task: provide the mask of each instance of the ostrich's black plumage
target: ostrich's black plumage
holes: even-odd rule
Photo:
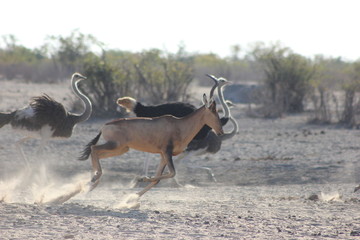
[[[13,118],[15,114],[15,112],[8,113],[4,113],[0,112],[0,128],[1,128],[5,125],[10,123],[10,122]]]
[[[10,122],[11,126],[15,129],[21,129],[29,131],[38,131],[44,126],[48,125],[53,132],[51,137],[70,137],[73,129],[74,124],[72,120],[62,104],[61,104],[45,94],[37,97],[33,97],[27,108],[19,110],[13,112],[14,116]]]
[[[221,140],[215,132],[211,131],[209,131],[206,137],[202,139],[195,139],[189,143],[185,151],[186,152],[198,151],[200,149],[207,153],[212,153],[212,154],[216,153],[221,149],[221,145],[222,141]]]
[[[213,131],[209,131],[205,138],[199,139],[195,139],[189,143],[187,147],[184,152],[184,156],[183,157],[187,154],[193,152],[197,152],[198,156],[199,155],[207,153],[214,154],[218,152],[221,149],[222,143],[225,140],[231,138],[237,133],[238,127],[238,126],[235,120],[231,115],[228,119],[232,122],[234,127],[232,131],[219,136]]]
[[[137,103],[133,111],[137,117],[157,117],[168,114],[172,115],[176,117],[183,117],[195,111],[197,109],[192,104],[179,102],[160,104],[161,105],[148,106],[144,106],[142,103],[138,102]]]

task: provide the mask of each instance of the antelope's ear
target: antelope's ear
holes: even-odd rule
[[[211,111],[216,112],[217,112],[216,103],[213,99],[211,100],[210,101],[209,106],[210,104],[209,109],[211,109]]]
[[[207,107],[208,109],[209,105],[205,92],[203,95],[203,103],[205,106],[206,107]]]
[[[209,99],[209,105],[210,105],[214,102],[215,102],[214,96],[210,96]]]

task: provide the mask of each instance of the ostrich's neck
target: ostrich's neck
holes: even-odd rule
[[[229,119],[233,124],[233,129],[232,131],[228,133],[223,133],[225,134],[218,136],[220,137],[222,141],[233,137],[237,132],[238,130],[238,125],[235,119],[234,119],[231,115]]]
[[[77,124],[79,122],[86,121],[90,116],[92,112],[92,105],[89,99],[84,94],[79,91],[78,86],[77,86],[79,81],[76,81],[72,80],[71,85],[74,92],[83,102],[85,106],[85,109],[83,113],[78,115],[76,115],[76,120]]]
[[[225,101],[223,94],[223,87],[218,87],[218,95],[221,103],[224,110],[224,115],[225,113],[224,117],[226,118],[229,118],[230,117],[230,113],[229,108]]]

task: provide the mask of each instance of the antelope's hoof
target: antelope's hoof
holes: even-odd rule
[[[151,178],[144,176],[146,177],[140,177],[138,178],[138,182],[151,182]]]
[[[94,182],[92,181],[88,183],[89,191],[88,189],[89,192],[93,190],[95,187],[96,189],[97,184],[98,186],[99,180],[98,180]]]
[[[91,184],[95,184],[98,180],[98,177],[95,175],[94,175],[91,180]]]
[[[89,184],[89,191],[91,191],[99,184],[100,178],[98,175],[94,175],[91,180],[88,184]]]
[[[101,177],[102,173],[101,171],[95,171],[91,180],[92,183],[94,183],[98,181],[99,181],[100,177]]]

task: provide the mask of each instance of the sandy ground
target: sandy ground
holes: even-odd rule
[[[274,120],[254,119],[246,117],[244,109],[239,106],[231,111],[240,125],[240,131],[234,138],[223,143],[221,151],[216,154],[189,158],[177,165],[177,179],[184,187],[176,187],[173,180],[164,180],[139,199],[133,197],[143,186],[134,184],[134,178],[142,174],[144,159],[150,158],[150,170],[153,174],[160,156],[135,151],[131,151],[121,156],[102,160],[103,176],[99,185],[91,192],[87,192],[86,183],[90,180],[91,162],[76,160],[85,144],[93,138],[106,119],[93,119],[78,125],[70,139],[51,141],[41,153],[37,153],[38,140],[30,140],[23,147],[31,166],[27,168],[15,143],[21,136],[6,125],[0,131],[0,239],[251,239],[360,239],[360,193],[353,193],[354,187],[360,184],[359,142],[360,134],[359,130],[348,130],[333,126],[306,125],[308,114],[292,116]],[[72,94],[67,85],[45,85],[1,82],[0,97],[0,110],[11,110],[22,107],[31,96],[44,92],[69,105]],[[193,166],[211,167],[218,182],[213,181],[205,170]],[[78,193],[64,203],[56,202],[73,193]],[[229,132],[231,126],[224,129]]]

